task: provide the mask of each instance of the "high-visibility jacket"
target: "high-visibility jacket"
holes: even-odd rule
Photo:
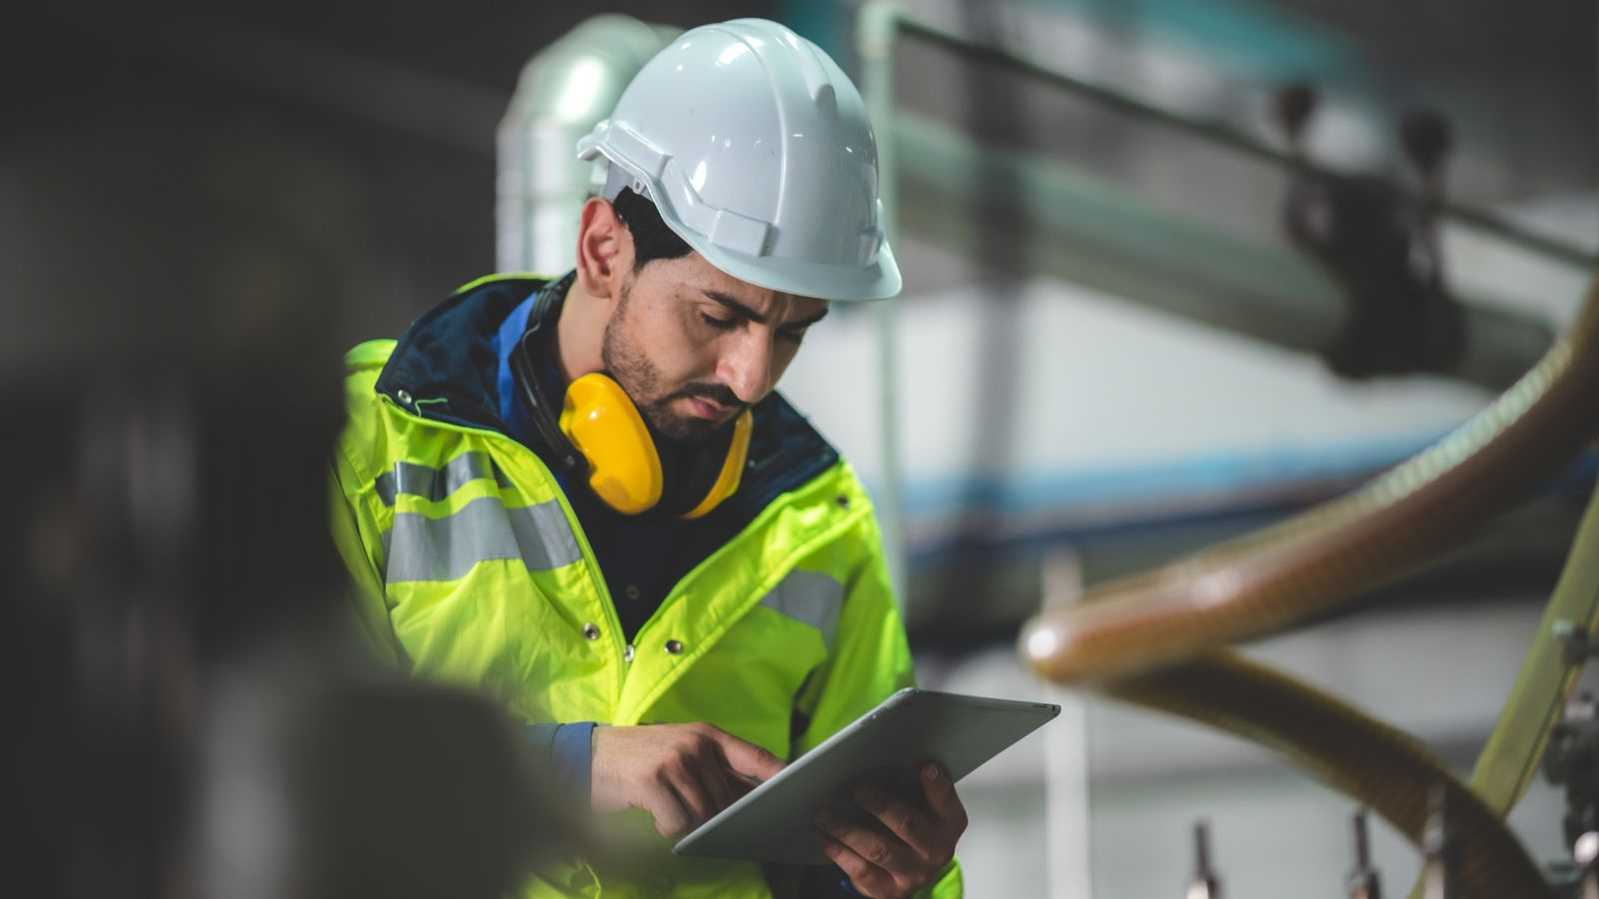
[[[631,642],[621,632],[606,582],[559,482],[536,453],[506,434],[498,414],[493,336],[511,310],[545,282],[527,277],[498,276],[473,283],[413,324],[401,340],[364,342],[346,354],[347,423],[335,447],[330,505],[335,542],[355,581],[358,618],[381,653],[417,675],[486,690],[519,719],[531,723],[591,721],[616,725],[706,722],[791,760],[912,681],[911,659],[889,584],[872,506],[851,468],[776,394],[757,406],[749,466],[739,492],[715,511],[738,529],[677,583]],[[541,867],[526,887],[528,897],[763,897],[773,895],[760,866],[751,863],[675,857],[639,811],[624,826],[647,832],[645,854],[625,864],[574,859]],[[953,864],[929,894],[942,898],[960,896],[959,867]]]

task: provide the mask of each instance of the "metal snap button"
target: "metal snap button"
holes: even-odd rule
[[[412,395],[408,391],[401,389],[396,391],[396,399],[403,405],[411,405],[413,401]]]
[[[625,646],[623,655],[624,657],[624,662],[629,663],[634,659],[635,653],[635,648],[631,643]]]
[[[591,641],[596,640],[600,637],[601,631],[597,624],[591,622],[584,625],[582,631],[585,638]]]
[[[665,647],[666,651],[670,654],[677,655],[683,653],[684,647],[681,641],[674,639],[666,640]]]
[[[629,600],[636,600],[640,597],[640,592],[637,586],[629,584],[625,588],[624,593]]]
[[[849,496],[841,495],[836,498],[837,505],[841,508],[848,509],[850,505]]]

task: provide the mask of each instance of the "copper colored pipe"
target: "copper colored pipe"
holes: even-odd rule
[[[1282,629],[1405,573],[1467,537],[1565,467],[1599,430],[1599,287],[1592,287],[1577,323],[1534,368],[1491,405],[1439,443],[1353,493],[1270,528],[1143,574],[1089,590],[1079,605],[1040,614],[1023,629],[1020,650],[1039,674],[1059,683],[1109,680],[1175,663],[1207,649]]]
[[[1447,791],[1450,836],[1458,862],[1458,881],[1466,899],[1540,899],[1551,895],[1540,870],[1496,812],[1413,738],[1297,680],[1227,651],[1205,653],[1182,664],[1126,678],[1109,685],[1105,691],[1114,698],[1211,726],[1276,750],[1294,764],[1330,786],[1365,803],[1420,847],[1427,817],[1429,790],[1439,784]]]

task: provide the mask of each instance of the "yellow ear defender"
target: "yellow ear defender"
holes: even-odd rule
[[[697,447],[658,445],[646,421],[621,385],[605,373],[589,373],[574,380],[566,389],[557,414],[553,397],[547,394],[529,352],[529,343],[560,306],[541,295],[530,317],[530,324],[510,358],[533,422],[558,465],[585,482],[596,496],[617,512],[634,515],[657,508],[694,520],[707,514],[738,490],[747,457],[753,425],[752,412],[744,409],[724,433]]]
[[[661,456],[641,414],[623,388],[614,379],[600,372],[579,377],[567,387],[558,426],[588,464],[587,482],[594,493],[614,509],[625,514],[638,514],[658,506],[663,496],[665,481]],[[735,419],[727,452],[720,454],[710,486],[683,518],[694,519],[703,516],[738,489],[747,454],[753,415],[746,409]],[[706,479],[694,476],[694,469],[704,470],[700,464],[683,473],[692,482]],[[702,456],[710,456],[715,449],[708,446]]]

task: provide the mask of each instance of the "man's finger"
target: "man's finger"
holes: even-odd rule
[[[856,802],[925,861],[932,861],[942,854],[941,847],[935,845],[932,838],[933,824],[925,810],[891,795],[884,789],[874,784],[863,784],[852,791]]]
[[[894,895],[897,887],[890,873],[866,860],[847,846],[823,832],[819,832],[823,853],[848,876],[854,887],[868,897],[884,897]]]
[[[742,740],[719,730],[713,729],[711,734],[721,748],[723,755],[731,769],[747,778],[762,782],[774,776],[785,767],[785,763],[770,752],[759,746]]]
[[[657,786],[648,792],[644,807],[652,815],[657,832],[668,838],[679,836],[688,832],[689,813],[680,795],[670,782],[663,779]]]
[[[817,815],[816,824],[826,834],[852,851],[865,861],[892,874],[896,873],[909,874],[915,869],[926,866],[908,846],[874,822],[852,822],[829,810],[824,810]]]
[[[716,811],[714,800],[703,783],[703,774],[690,763],[684,762],[672,766],[663,772],[663,780],[675,793],[688,817],[688,825],[692,827],[709,818]]]
[[[699,783],[706,796],[709,806],[706,820],[728,807],[735,798],[731,781],[735,775],[723,768],[719,758],[712,762],[694,769]]]
[[[937,762],[925,762],[920,767],[920,776],[927,805],[937,819],[947,827],[953,828],[957,834],[964,831],[968,823],[967,814],[947,770]]]

